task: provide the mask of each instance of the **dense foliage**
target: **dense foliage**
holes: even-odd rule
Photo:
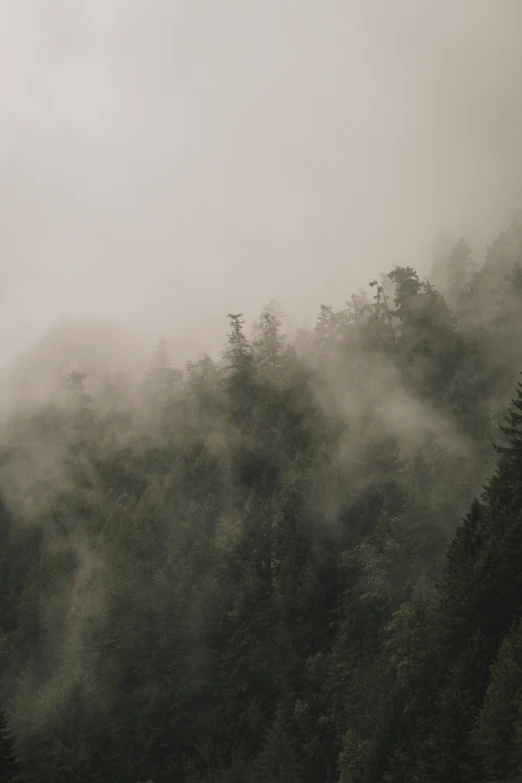
[[[522,386],[517,381],[522,359],[522,219],[517,218],[490,247],[483,267],[473,265],[467,242],[438,237],[431,285],[410,268],[398,267],[352,298],[340,312],[323,305],[315,329],[287,338],[277,306],[267,305],[250,336],[240,314],[229,314],[230,330],[222,362],[203,357],[181,372],[173,369],[163,340],[147,374],[139,383],[111,367],[92,369],[80,356],[56,364],[56,386],[41,395],[19,392],[39,388],[38,370],[21,382],[3,420],[0,461],[0,781],[168,783],[504,783],[522,780]]]

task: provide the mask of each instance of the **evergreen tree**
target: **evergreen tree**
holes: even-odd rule
[[[244,333],[242,314],[228,314],[230,325],[230,331],[228,335],[228,345],[224,355],[227,361],[225,387],[228,394],[232,416],[237,423],[241,423],[248,414],[252,407],[254,391],[253,356],[252,348]]]
[[[14,732],[10,727],[8,714],[0,707],[0,783],[14,783],[20,779],[20,770]]]
[[[281,331],[283,314],[275,302],[271,302],[263,309],[257,329],[258,334],[253,344],[253,348],[259,367],[273,383],[282,380],[282,374],[284,370],[285,354],[285,341]]]
[[[293,744],[285,731],[283,711],[279,709],[266,734],[261,751],[254,763],[252,780],[258,783],[300,783],[302,777]]]
[[[491,677],[482,708],[478,716],[472,736],[473,749],[480,760],[480,778],[485,783],[514,783],[519,780],[522,772],[522,624],[519,620],[504,639],[497,658],[491,669]]]

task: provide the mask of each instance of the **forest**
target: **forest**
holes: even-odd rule
[[[433,246],[432,268],[425,277],[412,268],[397,266],[348,299],[341,311],[322,305],[314,328],[289,329],[277,303],[268,303],[254,324],[246,324],[241,313],[231,313],[222,357],[203,356],[178,369],[163,338],[145,372],[132,374],[111,360],[62,353],[58,329],[12,372],[0,423],[0,783],[521,783],[522,773],[522,212],[488,246],[483,264],[475,262],[468,241],[440,232]]]

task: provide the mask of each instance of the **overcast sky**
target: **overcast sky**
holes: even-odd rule
[[[512,211],[522,206],[522,0],[0,0],[0,265],[0,361],[5,361],[53,321],[65,316],[111,316],[151,334],[166,333],[187,352],[220,344],[226,329],[225,314],[232,309],[252,316],[274,296],[294,319],[313,318],[322,302],[339,306],[368,278],[399,263],[425,264],[427,247],[441,224],[466,235],[478,250],[509,222]]]

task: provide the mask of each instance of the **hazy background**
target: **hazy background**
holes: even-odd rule
[[[518,0],[294,0],[0,0],[0,266],[0,363],[7,362],[51,322],[64,317],[111,317],[153,338],[165,332],[184,359],[202,348],[213,350],[223,342],[227,311],[242,311],[251,318],[275,295],[294,320],[314,319],[321,301],[338,306],[371,276],[401,262],[426,267],[429,242],[441,224],[467,236],[478,252],[502,229],[522,200],[522,3]]]

